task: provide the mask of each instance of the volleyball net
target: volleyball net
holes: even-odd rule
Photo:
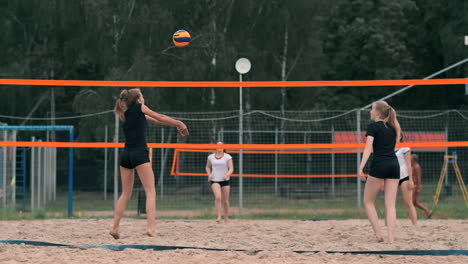
[[[272,202],[278,204],[291,202],[295,206],[315,200],[349,202],[349,206],[357,206],[360,202],[359,196],[363,187],[356,178],[356,174],[365,140],[365,131],[369,122],[369,111],[356,110],[351,112],[331,111],[322,112],[292,111],[284,114],[272,111],[249,111],[244,118],[243,144],[237,147],[226,145],[227,151],[234,159],[235,172],[232,178],[236,188],[242,183],[245,193],[249,194],[245,201],[248,207],[261,207]],[[405,133],[406,142],[403,146],[408,146],[419,156],[424,172],[424,183],[429,197],[435,189],[432,185],[437,182],[444,157],[448,153],[457,152],[460,158],[466,159],[466,136],[462,130],[467,124],[466,113],[455,111],[439,112],[399,111],[399,119]],[[179,146],[171,150],[166,162],[170,162],[167,172],[179,187],[163,191],[182,192],[184,184],[202,186],[206,181],[205,165],[207,157],[213,150],[206,147],[190,148]],[[170,113],[174,116],[187,120],[195,131],[205,131],[196,135],[203,135],[206,139],[191,138],[181,139],[185,142],[200,143],[222,141],[226,143],[235,143],[239,141],[239,132],[236,128],[237,119],[229,119],[227,115],[221,120],[206,121],[221,113],[206,113],[194,114]],[[239,147],[243,147],[243,157],[241,165]],[[240,165],[243,171],[241,183],[239,177]],[[454,195],[458,195],[458,189],[453,188]],[[205,121],[194,121],[198,118]],[[447,182],[448,186],[453,178]],[[204,191],[209,194],[209,189]]]
[[[219,147],[216,142],[221,141],[226,144],[221,146],[234,158],[234,173],[231,178],[232,187],[231,203],[234,208],[253,209],[305,209],[313,206],[337,208],[357,208],[362,195],[363,186],[357,178],[356,174],[365,140],[365,129],[368,123],[369,110],[347,111],[289,111],[284,114],[274,111],[252,111],[244,114],[243,144],[239,144],[238,113],[230,112],[181,113],[175,112],[165,114],[184,121],[190,129],[191,136],[182,138],[177,135],[176,129],[169,127],[150,125],[148,136],[158,194],[158,209],[163,210],[207,210],[212,207],[212,195],[205,170],[207,156]],[[120,176],[115,177],[115,158],[124,144],[121,130],[118,142],[61,142],[46,140],[41,141],[7,140],[0,142],[1,149],[25,148],[30,156],[35,150],[55,148],[59,151],[56,183],[59,199],[41,207],[45,211],[66,211],[69,205],[60,199],[67,199],[70,192],[67,179],[69,171],[67,150],[74,148],[78,154],[75,158],[76,165],[73,191],[76,195],[72,198],[76,214],[82,211],[109,210],[115,198],[120,192]],[[407,141],[400,146],[409,146],[418,156],[423,169],[423,190],[426,202],[431,202],[446,154],[457,153],[462,176],[468,175],[468,139],[466,133],[468,126],[468,112],[458,111],[398,111],[399,117]],[[455,174],[449,171],[446,183],[447,188],[442,193],[446,201],[464,201],[456,184]],[[137,176],[135,182],[135,192],[129,209],[137,211],[138,197],[143,191]],[[29,186],[30,191],[37,187]],[[50,190],[45,187],[43,192]]]
[[[179,137],[175,128],[149,124],[148,138],[158,197],[158,209],[162,211],[179,210],[208,210],[212,208],[213,197],[205,170],[207,156],[219,146],[213,145],[218,141],[224,142],[223,148],[234,158],[234,173],[231,179],[231,204],[234,209],[272,209],[289,210],[317,208],[334,208],[341,209],[358,208],[362,201],[363,184],[357,179],[356,174],[365,140],[365,132],[370,121],[368,109],[357,109],[346,111],[273,111],[246,109],[240,116],[238,111],[188,112],[161,112],[187,124],[191,135],[187,137]],[[68,149],[76,149],[74,175],[72,186],[74,212],[110,211],[121,189],[118,168],[118,155],[124,141],[122,129],[111,110],[88,113],[73,119],[57,118],[56,125],[75,125],[77,137],[73,143],[67,137],[31,142],[30,137],[4,138],[0,143],[1,149],[24,148],[29,158],[36,149],[58,148],[55,186],[58,198],[41,207],[48,212],[67,212],[67,201],[70,191]],[[456,152],[462,175],[466,179],[468,172],[468,111],[453,110],[439,111],[403,111],[396,109],[406,141],[402,146],[408,146],[418,155],[423,171],[423,201],[430,203],[435,192],[445,155]],[[464,203],[456,184],[455,174],[449,170],[440,204],[458,202]],[[128,210],[136,210],[139,196],[143,191],[139,179],[135,177],[135,191]],[[14,125],[16,117],[3,115],[1,121]],[[25,188],[32,192],[30,171],[26,177],[28,183]],[[30,121],[36,125],[45,124],[49,119]],[[13,181],[1,179],[10,186]],[[152,99],[143,91],[148,102]],[[4,155],[0,156],[3,160],[10,158]],[[26,206],[26,211],[32,209]]]

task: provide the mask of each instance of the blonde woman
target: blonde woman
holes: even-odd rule
[[[140,89],[131,89],[129,90],[122,90],[115,104],[115,112],[123,122],[123,129],[125,137],[125,147],[120,156],[120,168],[122,183],[122,194],[118,200],[115,208],[113,225],[110,234],[114,239],[120,239],[119,225],[124,212],[132,193],[134,180],[135,170],[137,171],[144,188],[146,195],[147,229],[147,235],[151,237],[156,237],[156,194],[154,174],[150,163],[148,150],[146,141],[147,133],[147,121],[159,124],[173,126],[177,127],[179,133],[183,136],[189,136],[188,129],[184,123],[153,111],[144,104],[145,101]]]
[[[375,206],[375,200],[382,186],[384,185],[386,221],[388,228],[388,242],[393,243],[395,239],[396,225],[396,208],[395,206],[400,176],[400,167],[394,150],[396,143],[400,138],[401,130],[400,125],[397,119],[395,110],[383,100],[373,103],[370,117],[373,122],[369,125],[366,135],[366,144],[359,170],[358,176],[364,181],[366,181],[364,193],[364,206],[375,235],[378,242],[383,242],[384,240],[378,220],[378,215]],[[372,151],[373,150],[373,158],[369,177],[366,179],[363,171]]]

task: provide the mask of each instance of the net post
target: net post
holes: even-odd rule
[[[104,195],[104,200],[107,200],[107,185],[108,167],[108,148],[105,148],[104,151],[104,184],[103,189]],[[106,144],[108,141],[108,125],[105,125],[105,133],[104,137]]]
[[[69,170],[68,199],[68,217],[72,217],[73,215],[73,199],[74,179],[74,148],[70,148],[69,151]],[[69,140],[70,142],[74,142],[74,128],[70,126],[69,131]]]
[[[49,200],[49,171],[50,167],[49,152],[49,148],[44,148],[44,188],[43,186],[44,192],[44,206]],[[49,141],[48,139],[47,142]]]
[[[42,186],[43,170],[42,165],[44,164],[43,161],[43,152],[42,154],[43,147],[39,147],[38,150],[38,157],[37,182],[37,207],[40,208],[42,207]],[[42,142],[42,140],[37,140],[40,142]]]
[[[4,193],[3,198],[3,208],[6,208],[7,204],[6,199],[8,195],[7,194],[7,179],[6,181],[7,173],[7,147],[3,147],[2,149],[3,153],[3,161],[2,181],[2,185]],[[7,137],[7,132],[5,129],[3,132],[4,139],[5,141],[8,140]]]
[[[52,199],[52,171],[53,167],[52,160],[52,148],[47,148],[48,169],[47,182],[48,180],[47,189],[47,201],[51,201]]]
[[[16,157],[17,153],[17,147],[12,147],[13,158],[12,167],[12,172],[11,170],[12,176],[12,180],[10,184],[11,185],[12,193],[12,209],[16,209],[16,183],[17,177],[16,179],[17,163]],[[16,141],[17,141],[16,135],[16,131],[12,131],[11,136],[11,140]]]
[[[357,183],[357,207],[359,210],[362,209],[362,202],[361,181],[359,177],[356,177]],[[361,144],[361,109],[358,109],[356,113],[357,115],[357,142]],[[357,167],[356,169],[358,175],[359,173],[359,169],[361,158],[361,153],[359,149],[357,149],[357,156],[356,161]]]
[[[42,209],[44,204],[45,204],[43,200],[43,194],[44,176],[44,147],[41,147],[39,150],[39,158],[40,156],[39,163],[40,170],[39,168],[39,176],[38,181],[39,185],[38,194],[39,208]],[[40,140],[41,142],[43,141],[41,140]]]
[[[305,155],[307,156],[306,169],[306,173],[309,174],[310,172],[310,168],[311,158],[310,154]],[[303,143],[305,144],[309,143],[307,141],[307,132],[304,132],[303,135]],[[310,177],[306,178],[306,184],[310,184],[310,178],[308,178]]]
[[[48,152],[48,148],[44,147],[43,150],[42,157],[43,155],[43,168],[42,191],[42,195],[43,207],[44,209],[47,203],[47,186],[48,178],[47,180],[48,174],[48,163],[47,158]]]
[[[331,174],[334,175],[335,175],[335,154],[334,152],[330,155],[332,155],[331,160]],[[333,177],[331,178],[332,190],[332,197],[334,198],[336,197],[335,188],[335,177]],[[332,125],[331,128],[331,143],[335,143],[334,134],[334,125]],[[332,149],[333,152],[336,149]]]
[[[44,156],[45,172],[44,181],[45,179],[44,186],[44,198],[45,206],[51,199],[51,174],[52,170],[51,157],[51,148],[47,147],[48,148],[44,148]]]
[[[44,165],[45,163],[44,170],[44,203],[45,201],[44,206],[49,200],[49,189],[48,191],[49,185],[49,170],[51,165],[50,162],[49,152],[49,148],[44,148]],[[46,133],[46,142],[50,142],[51,140],[51,136],[50,138],[51,131],[47,130]]]
[[[56,192],[57,180],[57,149],[55,146],[53,149],[53,198],[54,202],[56,199],[56,195],[57,191]]]
[[[240,149],[239,152],[239,214],[242,215],[243,213],[243,149]],[[239,144],[243,144],[243,119],[242,90],[242,86],[240,86],[239,89],[239,98],[240,102],[239,113]],[[239,74],[239,77],[241,83],[242,81],[242,74]]]
[[[451,114],[447,113],[447,116],[445,124],[445,130],[446,138],[448,141],[448,124],[450,115]],[[448,181],[449,176],[449,172],[447,169],[447,173],[445,178],[445,182],[444,184],[445,188],[449,188],[449,179]],[[447,156],[449,155],[448,151],[449,151],[448,147],[446,148],[445,149],[445,155]]]
[[[278,176],[277,178],[278,172],[278,154],[276,150],[275,157],[275,168],[274,166],[275,172],[275,176],[276,174],[275,181],[275,195],[278,196]],[[276,126],[275,131],[275,144],[278,144],[279,137],[278,134],[278,129]]]
[[[31,150],[31,162],[30,171],[31,169],[30,176],[30,182],[31,180],[30,187],[31,205],[31,211],[34,211],[35,207],[35,190],[34,185],[35,187],[35,173],[36,169],[35,162],[36,157],[35,152],[36,152],[35,148],[32,147]],[[35,141],[35,137],[33,136],[31,139],[32,143],[33,142]]]

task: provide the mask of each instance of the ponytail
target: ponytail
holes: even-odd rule
[[[114,110],[115,114],[121,119],[119,120],[125,121],[125,117],[124,113],[127,107],[126,108],[125,100],[127,97],[129,93],[127,90],[122,90],[120,94],[120,97],[116,100]]]
[[[401,133],[401,127],[398,120],[397,119],[397,115],[395,110],[391,107],[390,106],[387,123],[396,131],[396,142],[398,142],[400,141]]]
[[[121,91],[120,96],[116,101],[114,109],[114,111],[119,117],[122,121],[125,121],[125,117],[124,113],[126,110],[134,105],[142,95],[140,90],[139,88],[136,88],[128,90],[125,89]]]
[[[382,119],[391,127],[395,130],[396,134],[396,142],[400,142],[401,134],[401,127],[397,119],[397,115],[396,112],[387,102],[383,101],[376,101],[378,102],[374,102],[373,107],[379,114],[381,119]]]

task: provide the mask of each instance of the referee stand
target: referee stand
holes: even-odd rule
[[[443,183],[448,171],[448,164],[451,163],[455,171],[456,176],[462,192],[464,199],[466,205],[468,206],[468,192],[464,183],[462,175],[457,162],[457,153],[455,152],[454,151],[452,155],[444,155],[444,161],[439,180],[435,196],[434,197],[434,203],[437,205],[439,201],[440,195],[443,187]]]

